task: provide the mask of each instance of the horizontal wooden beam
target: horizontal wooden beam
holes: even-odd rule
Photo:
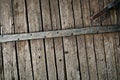
[[[27,33],[13,34],[8,34],[0,35],[0,42],[7,42],[14,41],[29,40],[37,39],[50,38],[63,37],[72,36],[84,34],[94,34],[105,33],[112,32],[116,32],[120,31],[120,26],[96,26],[92,27],[87,27],[83,28],[71,29],[61,30],[49,31],[41,32]]]

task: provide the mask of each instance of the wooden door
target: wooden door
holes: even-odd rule
[[[120,34],[118,31],[113,33],[91,34],[87,34],[74,36],[72,35],[68,37],[48,38],[34,40],[16,41],[10,42],[0,43],[0,79],[3,80],[119,80],[120,78]],[[23,33],[38,32],[58,30],[66,29],[81,28],[88,26],[92,27],[93,26],[115,25],[120,23],[119,13],[119,10],[114,10],[109,12],[107,17],[99,18],[95,20],[91,20],[90,17],[104,8],[106,4],[107,4],[113,0],[0,0],[0,19],[1,35],[8,34],[18,34]]]

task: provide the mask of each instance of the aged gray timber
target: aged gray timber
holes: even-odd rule
[[[1,71],[1,75],[2,73],[4,74],[3,79],[0,79],[1,80],[10,80],[15,79],[13,80],[18,80],[18,76],[17,72],[18,72],[17,68],[16,59],[15,44],[14,42],[10,42],[6,43],[2,43],[1,48],[2,46],[1,51],[2,54],[1,55],[3,59],[0,59],[4,62],[2,62],[3,64],[2,68],[3,67]],[[13,23],[12,12],[11,4],[11,0],[2,0],[0,1],[1,7],[0,6],[1,10],[0,8],[1,12],[1,15],[0,13],[1,19],[1,25],[4,30],[3,31],[4,34],[8,34],[9,32],[9,34],[14,33],[14,28],[12,24]]]
[[[92,34],[105,33],[112,32],[116,32],[120,31],[120,27],[118,26],[102,26],[98,27],[89,27],[83,28],[73,29],[59,30],[49,31],[41,32],[27,33],[16,34],[12,34],[0,35],[0,42],[4,42],[15,41],[28,40],[35,39],[46,38],[50,38],[61,37],[70,36],[84,34]]]
[[[31,51],[32,57],[33,70],[34,76],[34,80],[47,80],[47,77],[46,72],[47,74],[46,70],[45,57],[44,46],[43,39],[38,39],[40,40],[30,40]],[[41,26],[41,17],[37,17],[41,15],[40,12],[40,7],[39,0],[26,0],[27,2],[28,17],[29,25],[29,32],[37,31],[41,31],[42,29],[42,28],[38,26]],[[33,27],[34,26],[36,27]]]

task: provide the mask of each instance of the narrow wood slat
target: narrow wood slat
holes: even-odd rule
[[[3,75],[4,72],[3,67],[3,58],[2,54],[3,56],[2,51],[2,43],[0,43],[0,80],[3,80],[4,76]],[[2,4],[1,6],[2,1],[0,0],[0,14],[3,14],[2,13]],[[0,28],[2,25],[2,16],[0,15]]]
[[[3,43],[2,46],[1,50],[2,48],[3,59],[4,63],[3,61],[4,71],[4,79],[6,80],[10,80],[15,79],[13,80],[18,80],[17,68],[16,59],[15,47],[15,43],[13,42],[7,42],[9,43]],[[14,33],[14,28],[12,24],[13,24],[12,11],[11,0],[1,0],[0,3],[1,1],[0,5],[1,3],[1,12],[0,16],[3,18],[1,20],[2,24],[1,22],[2,26],[1,26],[3,29],[3,33],[5,34],[10,33]]]
[[[44,44],[42,39],[38,40],[30,40],[30,44],[31,48],[29,49],[31,49],[32,59],[33,68],[34,76],[34,80],[47,80],[47,75],[46,68],[45,59]],[[40,15],[41,17],[40,8],[39,0],[26,0],[27,2],[28,19],[29,25],[29,32],[33,32],[42,30],[42,27],[38,27],[43,25],[41,23],[41,19]]]
[[[65,69],[64,58],[63,47],[63,43],[62,38],[58,37],[60,38],[54,38],[54,42],[55,52],[56,60],[57,68],[58,80],[65,80]],[[59,7],[59,3],[58,0],[50,0],[51,9],[51,13],[52,23],[53,30],[60,30],[61,29],[61,25],[59,24],[61,24],[60,19]]]
[[[89,80],[89,76],[88,65],[86,52],[85,37],[84,35],[78,35],[77,38],[78,51],[79,53],[78,54],[80,62],[79,64],[80,64],[81,79],[82,80]],[[83,29],[83,23],[82,16],[83,18],[82,9],[82,5],[80,0],[73,0],[73,5],[74,13],[75,23],[75,27],[77,27],[81,28],[82,27]]]
[[[31,62],[30,55],[29,46],[28,41],[22,41],[20,42],[16,42],[17,55],[18,59],[19,72],[19,76],[20,80],[23,79],[31,80],[33,79],[32,72]],[[27,26],[26,15],[25,0],[15,0],[13,1],[14,15],[14,19],[15,29],[15,33],[26,32],[27,32]]]
[[[119,59],[120,53],[120,31],[115,37],[115,42],[114,40],[115,44],[115,52],[116,60],[117,70],[117,74],[119,80],[120,78],[120,67],[119,69],[120,65],[120,57]],[[116,11],[117,15],[117,25],[120,25],[120,14],[119,16],[120,12],[120,9],[119,9]]]
[[[63,38],[64,44],[65,62],[66,60],[65,64],[66,62],[66,67],[67,79],[70,80],[78,80],[80,79],[79,68],[77,56],[77,51],[76,40],[77,39],[73,36],[69,37],[65,37]],[[62,29],[73,28],[74,26],[74,21],[73,17],[72,6],[71,4],[72,0],[59,0],[60,6],[61,19],[62,25]]]
[[[47,61],[48,75],[49,80],[57,80],[56,68],[55,61],[55,56],[54,58],[55,54],[54,56],[54,50],[53,39],[45,39],[45,43],[46,57]],[[50,7],[49,0],[41,0],[41,4],[42,8],[41,6],[42,10],[43,24],[43,30],[45,31],[53,29],[52,28],[51,24],[51,20]]]

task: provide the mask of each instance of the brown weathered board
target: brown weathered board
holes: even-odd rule
[[[92,35],[85,35],[86,46],[87,58],[88,60],[89,74],[91,80],[97,80],[98,79],[97,72],[96,59],[94,47],[94,36]],[[83,25],[86,26],[90,26],[91,25],[90,14],[90,5],[88,4],[90,4],[88,0],[86,0],[82,1],[84,0],[80,1],[82,2],[83,18]]]
[[[103,34],[98,34],[94,35],[94,46],[96,61],[96,65],[97,71],[98,73],[97,72],[98,78],[98,80],[107,80],[106,68],[105,57],[104,45],[103,38]],[[92,0],[94,1],[90,0],[90,8],[91,16],[99,12],[100,10],[100,3],[103,1],[96,0]],[[99,18],[95,20],[92,20],[92,24],[93,26],[96,25],[101,25],[101,21]]]
[[[104,44],[105,50],[106,60],[107,70],[107,74],[108,80],[114,80],[112,79],[117,80],[116,67],[115,61],[114,50],[113,42],[114,40],[113,35],[115,34],[112,33],[108,33],[110,34],[104,34]],[[112,24],[111,20],[112,21],[110,17],[112,14],[108,13],[111,15],[107,17],[102,23],[104,25],[112,25],[111,22]],[[104,0],[104,5],[105,5],[110,2],[112,2],[108,0]]]

